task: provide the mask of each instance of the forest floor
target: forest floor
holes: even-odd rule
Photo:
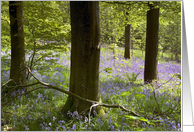
[[[118,109],[105,108],[107,112],[102,119],[97,115],[91,118],[90,124],[88,124],[88,118],[85,116],[85,120],[81,120],[76,111],[72,113],[68,113],[70,120],[64,119],[64,115],[60,114],[60,108],[64,105],[67,98],[67,95],[58,91],[50,89],[39,89],[23,96],[18,97],[7,105],[1,108],[1,130],[8,130],[8,129],[20,131],[53,131],[57,130],[62,131],[62,130],[91,131],[121,131],[119,130],[128,131],[174,131],[181,130],[181,80],[180,76],[181,70],[181,64],[174,61],[169,61],[167,62],[163,59],[159,60],[158,69],[159,82],[153,86],[153,85],[143,85],[144,63],[144,59],[142,56],[141,51],[134,50],[132,59],[128,60],[123,59],[124,49],[119,47],[116,51],[116,55],[114,57],[112,50],[102,46],[100,60],[100,91],[103,103],[112,104],[118,104],[122,105],[126,108],[139,114],[141,117],[132,116]],[[69,88],[70,66],[70,53],[69,51],[61,53],[47,50],[41,61],[38,61],[32,71],[35,76],[42,81],[48,83],[66,90]],[[1,52],[1,85],[8,81],[9,76],[10,58],[8,53]],[[35,83],[35,78],[31,77],[28,83]],[[24,91],[17,91],[12,93],[13,96]],[[32,89],[39,86],[33,86],[29,88]],[[41,56],[37,56],[37,61]],[[3,93],[1,93],[1,97],[4,97]],[[7,100],[5,98],[1,103]],[[25,59],[29,59],[28,55]]]

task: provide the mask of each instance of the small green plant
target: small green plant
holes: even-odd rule
[[[133,83],[137,80],[137,76],[138,77],[140,73],[135,74],[134,72],[130,74],[130,75],[126,73],[126,76],[128,80],[129,80],[131,84],[135,84]]]

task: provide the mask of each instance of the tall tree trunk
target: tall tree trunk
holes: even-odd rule
[[[10,1],[9,4],[10,23],[11,35],[11,62],[10,75],[10,79],[14,79],[14,81],[21,84],[21,83],[25,83],[26,79],[26,74],[25,70],[21,72],[18,71],[21,71],[25,66],[25,54],[24,37],[23,19],[23,2],[21,1]],[[19,74],[17,73],[19,72]]]
[[[158,46],[158,40],[159,22],[159,8],[155,9],[150,9],[147,13],[147,26],[146,39],[146,43],[145,60],[144,78],[144,83],[149,83],[153,81],[154,80],[158,80]]]
[[[71,64],[70,83],[70,87],[69,91],[70,91],[84,98],[101,102],[101,98],[99,88],[99,71],[100,49],[100,33],[99,10],[99,2],[94,1],[90,2],[86,1],[87,2],[70,2],[71,25]],[[70,96],[68,96],[66,103],[62,109],[62,113],[66,115],[67,111],[78,111],[78,113],[90,107],[92,104],[88,102],[80,100],[77,98]],[[104,114],[104,110],[100,107],[97,108],[97,113]]]
[[[131,57],[130,51],[131,45],[131,31],[130,33],[131,27],[131,23],[129,26],[128,24],[125,28],[125,49],[124,58],[126,59],[130,59]]]

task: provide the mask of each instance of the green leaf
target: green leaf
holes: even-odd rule
[[[138,119],[145,122],[149,122],[147,121],[149,120],[142,117],[141,117]]]
[[[147,97],[143,94],[136,94],[134,95],[136,99],[145,99]]]
[[[135,120],[139,119],[140,118],[136,116],[132,116],[126,115],[127,118]]]
[[[146,122],[150,125],[155,125],[153,122],[148,121]]]
[[[116,127],[118,127],[118,123],[116,122],[114,123]]]
[[[164,120],[152,120],[150,121],[155,123],[163,121]]]
[[[130,93],[125,91],[121,93],[121,96],[127,96],[132,94]]]

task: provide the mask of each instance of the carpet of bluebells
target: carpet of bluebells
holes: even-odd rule
[[[68,113],[69,119],[66,119],[60,112],[61,107],[64,105],[68,95],[52,89],[40,89],[27,94],[23,96],[20,96],[1,109],[1,130],[7,130],[9,127],[11,130],[24,131],[62,131],[66,130],[75,131],[125,131],[174,131],[181,130],[181,79],[175,75],[182,73],[181,72],[181,64],[173,61],[166,62],[164,61],[159,62],[158,69],[159,82],[154,85],[143,85],[144,61],[138,51],[134,51],[133,59],[127,60],[124,59],[123,54],[124,49],[120,48],[117,51],[115,56],[112,51],[113,50],[102,47],[100,59],[100,91],[102,99],[102,102],[109,104],[118,104],[122,105],[126,108],[139,114],[142,117],[136,117],[124,112],[119,109],[105,108],[106,114],[102,117],[96,115],[90,119],[90,124],[87,122],[89,121],[88,116],[84,118],[76,112]],[[44,82],[54,85],[63,89],[68,90],[69,86],[70,66],[70,53],[69,51],[62,53],[50,51],[40,51],[36,54],[35,61],[42,57],[41,61],[37,61],[32,70],[32,73],[39,79]],[[10,56],[10,52],[1,51],[1,84],[4,84],[9,79]],[[10,95],[14,96],[25,91],[16,90]],[[35,79],[32,77],[29,78],[29,83],[34,83]],[[26,56],[27,62],[30,57],[30,51]],[[29,88],[32,89],[39,86],[33,86]],[[1,93],[2,98],[6,93]]]

